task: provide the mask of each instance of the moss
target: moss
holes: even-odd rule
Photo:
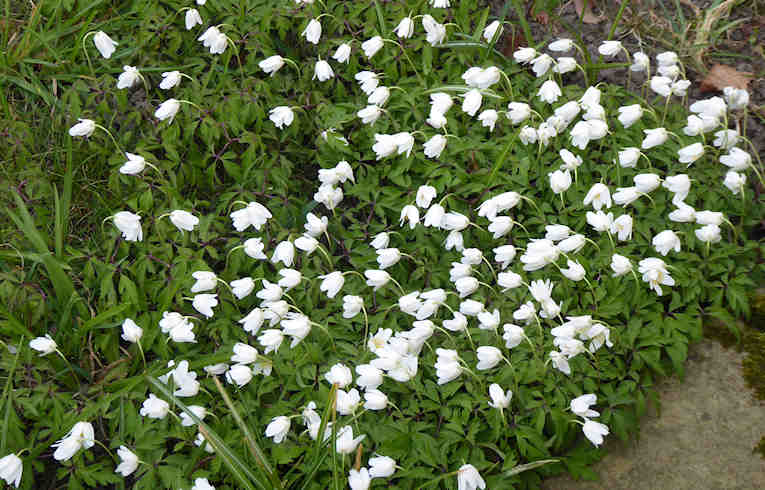
[[[763,436],[758,445],[754,448],[753,452],[755,453],[759,452],[763,459],[765,459],[765,436]]]
[[[754,391],[758,399],[765,400],[765,333],[752,330],[745,332],[742,344],[747,356],[742,363],[742,368],[745,380]]]
[[[751,298],[752,315],[749,324],[738,321],[734,328],[739,332],[739,336],[725,323],[715,318],[709,320],[704,323],[704,336],[718,341],[722,345],[727,348],[735,347],[737,351],[747,353],[742,363],[742,372],[745,382],[754,392],[755,398],[765,401],[765,288],[757,288]],[[765,435],[752,451],[760,454],[765,460]]]

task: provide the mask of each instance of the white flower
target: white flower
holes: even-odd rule
[[[727,103],[730,110],[737,110],[744,109],[749,103],[749,93],[744,89],[739,89],[731,86],[723,88],[723,95]]]
[[[192,305],[194,309],[206,317],[210,318],[215,314],[212,308],[218,305],[217,294],[198,294],[193,297]]]
[[[513,319],[517,321],[523,322],[528,325],[533,319],[536,313],[533,303],[529,301],[526,303],[521,305],[518,309],[513,312]]]
[[[169,214],[169,218],[172,224],[176,226],[180,231],[193,231],[194,227],[199,224],[199,218],[188,212],[183,210],[174,210]]]
[[[87,449],[91,447],[95,444],[94,430],[92,424],[88,422],[84,422],[80,421],[75,424],[65,437],[52,445],[56,450],[52,456],[58,461],[67,461],[81,449]]]
[[[618,277],[624,275],[632,270],[632,265],[628,258],[618,254],[614,253],[611,261],[610,266],[614,273],[611,277]]]
[[[327,372],[323,378],[331,384],[337,384],[340,389],[344,388],[352,382],[352,372],[348,367],[339,363],[332,366],[329,372]]]
[[[291,125],[294,119],[294,114],[293,110],[289,107],[285,106],[279,106],[274,108],[269,111],[269,118],[274,124],[277,128],[282,129]]]
[[[704,153],[704,146],[699,142],[689,145],[678,150],[679,163],[687,163],[689,167],[692,162],[694,162],[700,158]]]
[[[378,86],[379,82],[379,76],[373,72],[367,71],[361,71],[363,72],[356,73],[354,77],[359,83],[363,92],[367,95],[371,94]]]
[[[573,281],[580,281],[584,279],[586,272],[583,266],[577,262],[569,260],[567,262],[567,269],[561,269],[561,273],[567,278]]]
[[[655,258],[648,258],[640,261],[638,265],[638,272],[642,274],[643,281],[648,282],[650,287],[655,290],[658,295],[662,296],[662,290],[661,285],[673,286],[675,283],[674,279],[670,276],[665,264],[661,259]]]
[[[331,67],[327,61],[319,59],[315,64],[314,74],[311,80],[318,79],[321,83],[334,77],[334,73]]]
[[[263,260],[267,259],[267,256],[263,252],[265,246],[260,238],[250,238],[243,243],[243,248],[246,255],[254,259]],[[246,225],[249,226],[249,223]]]
[[[363,405],[364,408],[368,410],[381,410],[385,409],[388,405],[388,397],[382,392],[376,389],[368,389],[364,394],[365,403]]]
[[[322,281],[320,285],[320,290],[326,293],[328,298],[334,298],[343,287],[345,279],[342,273],[338,271],[335,271],[329,274],[319,276]]]
[[[438,44],[442,44],[446,36],[446,28],[443,24],[439,24],[433,17],[427,14],[422,17],[422,25],[426,32],[426,40],[432,47]]]
[[[585,394],[570,401],[570,409],[575,415],[586,418],[594,417],[598,417],[599,413],[589,408],[589,406],[595,404],[597,400],[596,394]]]
[[[142,241],[143,236],[140,221],[140,216],[128,211],[123,211],[116,213],[113,217],[113,221],[115,225],[122,234],[122,237],[127,241]]]
[[[541,86],[537,94],[537,95],[541,100],[550,104],[555,103],[562,94],[561,89],[555,81],[551,80],[546,80]]]
[[[479,322],[479,329],[486,330],[495,330],[498,328],[500,321],[500,314],[498,309],[494,309],[492,312],[484,311],[480,312],[476,315]]]
[[[662,185],[666,189],[675,194],[673,201],[683,201],[687,196],[689,192],[691,184],[690,178],[685,174],[680,174],[666,177]]]
[[[603,207],[610,208],[612,204],[611,196],[608,187],[601,183],[596,183],[590,188],[583,201],[584,206],[591,204],[595,210],[599,210]]]
[[[645,53],[641,52],[637,52],[633,54],[633,63],[630,67],[630,71],[641,72],[648,72],[650,65],[650,59]]]
[[[5,480],[8,485],[13,485],[17,488],[19,487],[23,470],[23,462],[16,454],[10,454],[0,458],[0,479]]]
[[[458,490],[468,490],[485,489],[486,486],[485,482],[474,466],[470,464],[463,464],[457,472]]]
[[[532,70],[535,74],[536,77],[540,78],[546,74],[552,66],[554,62],[554,59],[546,53],[543,53],[531,61],[532,66]]]
[[[567,375],[571,374],[570,366],[566,357],[566,356],[559,352],[555,351],[550,351],[549,356],[554,368],[562,372]]]
[[[510,102],[508,105],[507,119],[508,118],[514,126],[524,121],[530,117],[531,113],[531,109],[529,105],[525,103],[517,102]]]
[[[548,46],[548,50],[555,52],[566,52],[570,50],[574,47],[574,42],[570,39],[564,38],[560,38],[555,41],[551,42]]]
[[[654,129],[648,129],[643,131],[646,135],[641,145],[641,149],[649,149],[660,145],[667,141],[669,134],[665,128],[656,128]]]
[[[601,54],[605,56],[614,56],[620,52],[623,48],[621,42],[611,40],[613,41],[605,41],[599,46],[598,51]]]
[[[386,478],[391,476],[395,473],[396,467],[396,461],[392,458],[385,456],[377,456],[375,457],[369,458],[368,463],[370,467],[369,474],[371,478]]]
[[[209,48],[210,54],[220,54],[224,52],[227,46],[228,37],[220,31],[217,27],[211,26],[197,40],[203,42],[203,46]]]
[[[390,96],[390,88],[383,86],[379,86],[369,95],[367,100],[368,104],[373,104],[379,106],[384,106]]]
[[[106,33],[102,31],[97,31],[93,38],[94,43],[96,47],[100,53],[104,58],[109,59],[112,55],[116,49],[118,43],[112,40]]]
[[[134,85],[139,81],[141,77],[140,73],[136,67],[127,65],[123,65],[123,72],[119,75],[117,83],[117,89],[121,89],[130,88]]]
[[[441,154],[445,148],[447,141],[446,137],[440,134],[436,134],[424,143],[424,152],[426,157],[435,159],[439,158]]]
[[[495,256],[495,261],[501,264],[501,269],[505,269],[511,263],[514,258],[516,254],[516,248],[512,245],[502,245],[504,246],[497,247],[493,249]]]
[[[521,276],[513,272],[509,271],[510,272],[503,272],[499,273],[497,277],[497,281],[498,285],[502,287],[503,291],[509,289],[513,289],[518,287],[522,285],[523,281]]]
[[[446,8],[450,7],[450,0],[429,0],[429,1],[434,8]]]
[[[121,461],[115,470],[115,472],[120,474],[124,477],[126,477],[133,473],[137,468],[139,463],[138,456],[128,449],[126,446],[122,445],[117,449],[117,454]]]
[[[466,316],[476,316],[484,310],[484,305],[480,302],[473,300],[469,299],[460,303],[459,312]]]
[[[699,211],[695,213],[695,219],[696,223],[702,225],[706,225],[713,224],[719,226],[724,222],[724,217],[723,213],[719,212],[707,211]]]
[[[639,174],[633,177],[633,181],[638,192],[647,194],[658,188],[661,184],[661,178],[657,174],[649,173],[642,173],[644,174]]]
[[[677,209],[669,213],[668,217],[671,221],[676,222],[694,222],[696,218],[695,215],[695,211],[693,207],[689,206],[681,201],[677,201],[675,204],[677,205]]]
[[[496,110],[490,109],[482,112],[478,117],[479,121],[481,121],[483,127],[489,127],[490,132],[492,132],[494,128],[496,122],[498,118],[498,114]]]
[[[367,468],[361,468],[358,470],[354,468],[349,469],[348,481],[349,487],[353,490],[367,490],[371,483],[371,477]]]
[[[40,352],[39,356],[43,356],[55,352],[57,348],[57,343],[49,336],[51,335],[46,334],[45,337],[39,337],[32,339],[29,343],[29,347],[36,351]]]
[[[570,57],[559,57],[553,67],[553,72],[563,74],[575,71],[578,66],[578,64],[574,58]]]
[[[497,19],[489,24],[484,28],[483,34],[482,34],[487,43],[491,43],[498,31],[500,37],[503,31],[501,23]]]
[[[305,37],[307,41],[315,45],[318,45],[322,32],[322,27],[319,21],[315,19],[311,19],[304,30],[301,35]]]
[[[492,346],[479,346],[476,351],[478,362],[476,368],[478,371],[491,369],[500,363],[503,358],[501,351],[497,348]]]
[[[233,354],[230,359],[231,363],[246,364],[250,364],[255,362],[258,357],[258,352],[256,348],[244,343],[238,342],[232,347]]]
[[[537,57],[537,52],[534,48],[528,47],[519,47],[513,54],[514,60],[518,63],[526,64],[530,62]]]
[[[641,119],[644,113],[642,106],[639,104],[634,104],[632,105],[619,107],[618,110],[619,114],[618,119],[624,128],[628,128]]]
[[[420,218],[419,211],[417,207],[413,205],[407,205],[402,208],[400,216],[400,226],[404,226],[405,223],[408,222],[410,230],[413,230],[419,222]]]
[[[185,26],[186,30],[191,30],[197,25],[203,25],[203,21],[200,14],[197,9],[191,9],[187,10],[185,14]]]
[[[168,124],[172,123],[173,120],[180,108],[180,102],[173,98],[171,98],[163,102],[157,109],[154,114],[155,117],[162,121],[168,118]]]
[[[404,17],[399,23],[395,29],[397,36],[402,39],[406,38],[410,38],[413,34],[414,30],[414,21],[409,17]]]
[[[249,366],[241,364],[237,364],[230,367],[228,371],[226,371],[225,376],[226,379],[229,384],[234,384],[240,387],[244,386],[250,382],[253,376],[253,371]]]
[[[496,383],[492,383],[489,387],[489,395],[492,400],[487,403],[492,407],[501,410],[509,407],[513,394],[511,390],[503,391],[500,385]]]
[[[481,92],[477,89],[472,89],[465,93],[463,102],[462,107],[463,112],[467,113],[471,117],[475,116],[481,105],[482,101],[482,96]]]
[[[535,143],[538,139],[538,134],[536,129],[532,127],[528,126],[524,126],[519,133],[519,139],[521,140],[522,144],[526,145]]]
[[[376,105],[369,105],[363,109],[362,109],[357,112],[357,116],[361,119],[363,124],[374,124],[377,120],[383,113],[382,109]]]
[[[752,158],[750,154],[739,148],[735,147],[729,149],[729,153],[719,157],[719,161],[724,165],[731,168],[733,170],[739,172],[747,170],[751,166]]]
[[[340,454],[350,454],[354,452],[359,444],[365,437],[365,435],[361,435],[354,439],[353,436],[353,430],[351,426],[344,426],[337,430],[336,441],[336,452]]]
[[[382,134],[374,134],[375,142],[371,149],[376,153],[376,159],[378,160],[391,155],[397,151],[397,143],[394,135]]]
[[[96,125],[94,121],[89,119],[84,119],[78,118],[78,123],[72,126],[69,130],[69,134],[74,137],[81,136],[88,137],[92,135],[96,128]]]
[[[627,206],[635,201],[640,197],[640,193],[634,185],[633,187],[621,188],[617,188],[613,196],[613,201],[618,205]]]
[[[739,192],[743,192],[746,181],[746,175],[733,171],[728,171],[725,176],[723,184],[736,196]]]
[[[284,58],[279,55],[273,55],[259,62],[258,65],[266,74],[273,76],[278,70],[284,66],[285,62]]]
[[[275,444],[279,444],[284,441],[289,431],[291,424],[290,419],[285,416],[278,416],[273,418],[266,428],[265,433],[266,437],[271,438]]]
[[[617,235],[619,241],[624,241],[631,240],[632,234],[633,220],[631,216],[625,214],[621,216],[612,222],[610,226],[610,232]]]
[[[188,408],[196,417],[202,420],[206,417],[207,411],[205,407],[196,405],[189,405]],[[180,415],[181,421],[181,425],[185,427],[189,427],[195,425],[195,421],[190,415],[183,411]]]
[[[144,401],[139,412],[141,416],[145,416],[156,419],[161,419],[168,415],[169,409],[169,404],[165,401],[156,397],[157,396],[150,392],[149,398]]]
[[[378,35],[373,37],[366,41],[361,44],[362,49],[366,57],[370,60],[383,46],[383,42],[382,38]]]
[[[708,224],[696,230],[695,229],[695,234],[698,239],[703,242],[708,243],[718,243],[721,239],[721,231],[719,226],[715,224]]]
[[[336,50],[332,57],[334,59],[339,63],[347,63],[350,57],[351,51],[351,46],[347,43],[342,43]]]
[[[462,331],[467,327],[467,320],[466,316],[459,312],[454,312],[452,319],[443,320],[442,324],[445,329],[455,332]]]
[[[248,204],[247,207],[233,212],[229,215],[232,219],[234,228],[239,232],[243,231],[252,225],[256,230],[260,230],[261,228],[272,216],[269,210],[259,203],[253,201]],[[247,251],[247,245],[249,241],[245,243],[245,251]],[[253,256],[248,253],[248,255],[258,258]]]
[[[216,289],[217,283],[217,277],[215,273],[208,271],[196,271],[192,273],[192,277],[196,280],[195,284],[191,286],[190,292],[197,293]]]
[[[295,253],[294,249],[294,245],[289,240],[285,240],[278,243],[274,250],[274,251],[270,260],[272,264],[276,264],[281,261],[285,267],[291,267],[293,263]]]
[[[376,290],[383,286],[391,280],[391,276],[387,272],[380,270],[366,270],[364,274],[366,278],[366,284]]]
[[[560,194],[565,191],[571,186],[572,180],[570,173],[566,171],[557,170],[547,175],[549,176],[550,186],[552,190],[555,194]]]
[[[215,490],[215,487],[210,484],[207,478],[196,478],[192,487],[191,490]]]
[[[662,255],[665,256],[669,253],[669,251],[674,249],[675,252],[679,252],[681,248],[681,243],[679,238],[672,230],[664,230],[653,237],[652,244],[657,251]]]
[[[128,318],[123,321],[122,326],[122,333],[121,338],[129,342],[134,343],[139,342],[141,338],[143,333],[143,329],[136,324],[132,319]]]
[[[582,429],[586,437],[596,446],[598,446],[603,443],[603,436],[608,435],[609,431],[608,427],[604,424],[587,419],[586,418]]]
[[[524,264],[523,269],[526,271],[532,271],[540,269],[550,263],[554,262],[558,257],[562,249],[555,245],[551,240],[540,239],[530,241],[525,252],[520,258],[521,262]]]
[[[737,131],[728,129],[729,130],[724,130],[718,131],[714,133],[715,139],[713,142],[713,146],[723,149],[731,149],[740,140],[740,136]]]
[[[523,328],[517,325],[508,323],[503,325],[503,329],[504,333],[502,337],[505,341],[506,348],[511,349],[517,346],[522,342],[525,337],[525,334]]]

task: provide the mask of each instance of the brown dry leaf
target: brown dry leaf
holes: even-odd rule
[[[739,71],[734,68],[727,65],[714,64],[700,84],[700,91],[705,92],[720,91],[725,87],[730,86],[746,90],[749,82],[753,79],[753,73],[749,72],[743,72]]]
[[[596,0],[587,0],[586,9],[585,8],[585,0],[573,0],[576,12],[579,17],[582,18],[582,22],[589,24],[595,24],[599,23],[604,20],[604,16],[595,16],[592,11],[591,8],[595,1]]]
[[[549,14],[546,12],[542,11],[535,14],[535,20],[542,25],[546,26],[549,22]]]

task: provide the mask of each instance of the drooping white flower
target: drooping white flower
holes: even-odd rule
[[[311,19],[304,30],[301,35],[305,37],[307,41],[315,45],[318,45],[322,32],[322,27],[319,21],[315,19]]]
[[[105,59],[109,59],[112,55],[116,49],[118,43],[111,39],[106,33],[102,31],[97,31],[93,38],[94,43],[96,47],[100,53]]]

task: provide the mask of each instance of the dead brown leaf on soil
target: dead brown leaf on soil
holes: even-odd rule
[[[741,72],[730,66],[721,64],[714,64],[700,84],[700,91],[705,92],[720,91],[725,87],[730,86],[746,90],[750,81],[753,79],[753,73],[749,72]]]
[[[573,0],[574,5],[576,13],[582,20],[582,22],[589,24],[597,24],[604,20],[605,16],[596,16],[592,11],[592,6],[595,2],[595,0]]]

